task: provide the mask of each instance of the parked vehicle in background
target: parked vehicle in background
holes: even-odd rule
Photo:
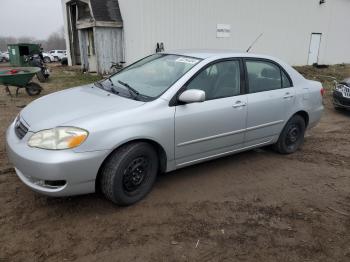
[[[9,52],[7,51],[2,54],[5,56],[5,57],[7,61],[11,61],[10,60]]]
[[[335,108],[338,109],[350,109],[350,78],[348,78],[338,83],[335,83],[335,86],[333,92],[333,103]]]
[[[46,63],[50,63],[55,61],[55,57],[53,56],[49,53],[43,52],[42,54],[43,58],[43,61]]]
[[[66,50],[52,50],[49,52],[55,59],[55,61],[59,61],[64,57],[68,54],[67,53]]]
[[[2,52],[0,50],[0,62],[5,62],[5,58]]]
[[[62,56],[61,62],[61,65],[64,66],[68,66],[68,58],[66,54],[63,58]]]
[[[9,56],[8,52],[1,52],[0,50],[0,62],[8,62],[9,60]]]
[[[119,205],[131,205],[145,197],[151,189],[159,172],[166,172],[235,153],[272,144],[276,151],[282,154],[294,153],[302,146],[306,129],[314,127],[320,120],[323,110],[322,97],[324,93],[321,83],[306,79],[295,70],[281,61],[272,57],[245,53],[202,51],[176,51],[156,54],[143,59],[100,82],[59,92],[42,98],[25,107],[7,130],[7,152],[19,178],[33,190],[51,196],[66,196],[91,193],[100,188],[107,198]]]

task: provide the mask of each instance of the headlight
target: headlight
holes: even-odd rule
[[[340,84],[339,84],[335,86],[334,89],[339,92],[343,92],[344,88],[344,85]]]
[[[28,142],[29,146],[43,149],[54,150],[61,150],[74,148],[80,145],[85,141],[88,136],[88,132],[82,129],[73,127],[58,127],[52,129],[40,131],[31,136]]]

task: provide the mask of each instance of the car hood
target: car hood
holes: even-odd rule
[[[20,114],[22,119],[29,125],[29,130],[35,132],[41,130],[60,126],[64,126],[67,122],[77,121],[81,118],[89,116],[100,115],[101,113],[113,110],[117,113],[138,107],[144,104],[143,102],[133,100],[109,93],[93,85],[88,85],[86,86],[78,87],[55,93],[45,96],[36,100],[23,109]]]

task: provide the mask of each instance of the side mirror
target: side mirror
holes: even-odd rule
[[[178,99],[180,102],[187,103],[191,103],[204,102],[206,98],[206,95],[204,91],[196,89],[191,89],[193,90],[187,90],[182,93],[179,97]]]

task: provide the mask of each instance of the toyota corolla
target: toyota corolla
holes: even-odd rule
[[[159,173],[167,172],[205,161],[255,148],[271,145],[281,154],[291,154],[302,146],[306,129],[314,127],[320,120],[323,109],[322,97],[324,90],[319,82],[307,80],[291,67],[277,59],[267,56],[244,53],[204,51],[179,51],[152,55],[129,66],[108,78],[96,83],[70,89],[45,96],[33,102],[21,111],[7,131],[7,147],[8,155],[21,181],[35,191],[51,196],[67,196],[91,193],[100,189],[108,199],[119,205],[130,205],[144,198],[150,191]]]

